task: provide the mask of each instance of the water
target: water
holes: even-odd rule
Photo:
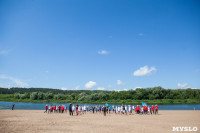
[[[48,104],[52,105],[50,104],[57,105],[64,105],[68,107],[69,105],[69,103],[33,103],[17,102],[0,102],[0,109],[11,109],[12,104],[15,104],[15,109],[28,110],[43,110],[45,109],[45,105],[47,104],[50,105]],[[194,110],[195,107],[195,110],[200,110],[200,104],[183,104],[181,105],[157,105],[159,106],[159,110]],[[90,106],[97,105],[104,105],[102,104],[78,104],[81,105],[86,105]],[[116,104],[115,106],[117,106]]]

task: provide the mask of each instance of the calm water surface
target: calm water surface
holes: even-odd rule
[[[0,102],[0,109],[11,109],[12,104],[15,104],[15,109],[30,110],[43,110],[45,109],[45,105],[47,104],[50,105],[48,104],[59,105],[64,105],[68,107],[69,105],[69,103],[33,103],[17,102]],[[194,110],[195,107],[195,110],[200,110],[200,104],[182,104],[180,105],[157,105],[159,106],[159,110]],[[96,105],[100,106],[98,105],[104,105],[102,104],[78,104],[81,105],[86,105],[91,106]],[[116,103],[114,106],[118,106]],[[112,104],[111,106],[113,106]]]

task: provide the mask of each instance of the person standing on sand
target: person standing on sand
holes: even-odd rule
[[[56,111],[56,105],[54,105],[54,114]]]
[[[51,114],[53,111],[53,105],[51,105]]]
[[[69,106],[69,111],[70,117],[72,115],[73,117],[72,105],[71,103]]]
[[[103,107],[104,116],[106,116],[106,113],[107,109],[105,105]]]
[[[154,115],[154,106],[152,104],[152,112]]]
[[[133,104],[132,108],[132,112],[134,112],[135,108]]]
[[[14,110],[14,108],[15,104],[12,104],[12,110]]]
[[[66,105],[65,112],[67,112],[67,107]]]
[[[152,114],[152,108],[150,107],[149,106],[150,110],[151,116]]]
[[[128,110],[127,105],[125,105],[125,112],[127,116],[127,112]]]
[[[73,114],[75,111],[75,107],[73,103],[72,110]]]
[[[98,109],[97,104],[95,108],[96,114],[98,111]]]
[[[80,106],[76,105],[76,115],[78,115],[78,111],[79,107]]]
[[[155,115],[158,114],[158,106],[156,104],[155,109]]]
[[[93,114],[94,114],[95,109],[94,104],[92,108]]]
[[[45,112],[43,113],[47,113],[48,107],[47,103],[45,107]],[[13,109],[12,108],[12,110],[13,110]]]
[[[51,107],[49,104],[48,109],[48,113],[50,113]]]
[[[62,113],[64,113],[64,105],[61,106]]]

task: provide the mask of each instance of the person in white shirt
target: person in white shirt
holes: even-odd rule
[[[73,103],[72,110],[73,113],[75,111],[75,107]]]
[[[127,116],[127,112],[128,110],[127,105],[123,105],[125,106],[125,112]]]
[[[130,104],[129,106],[129,114],[130,116],[132,112],[132,108]]]
[[[117,105],[115,108],[115,114],[117,114],[118,110]]]
[[[141,112],[143,115],[143,105],[141,108]]]
[[[121,110],[120,106],[118,106],[118,114],[120,114]]]
[[[86,105],[84,105],[84,113],[86,113]]]

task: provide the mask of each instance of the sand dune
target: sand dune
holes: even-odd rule
[[[101,114],[93,114],[89,113],[78,116],[71,116],[67,113],[62,114],[56,113],[48,114],[41,110],[13,110],[15,111],[7,110],[0,110],[0,133],[9,133],[13,132],[20,133],[63,133],[166,133],[173,132],[171,127],[178,126],[197,127],[200,133],[200,111],[159,111],[159,115],[122,115],[108,114],[106,117]]]

